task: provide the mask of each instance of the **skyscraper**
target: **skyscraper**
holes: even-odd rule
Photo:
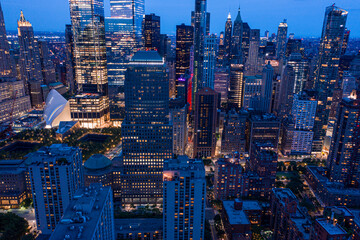
[[[15,75],[13,71],[14,66],[11,65],[10,49],[9,44],[7,38],[2,8],[0,3],[0,77],[4,77],[13,76]]]
[[[203,69],[204,47],[204,40],[206,33],[206,27],[207,23],[206,19],[207,15],[206,10],[207,4],[206,0],[195,0],[195,7],[193,23],[194,29],[194,60],[193,69],[192,92],[192,107],[195,103],[195,93],[199,90],[204,86],[201,86],[203,78]]]
[[[75,68],[74,55],[74,50],[73,39],[72,26],[70,25],[66,25],[65,28],[65,33],[66,53],[66,76],[67,86],[69,87],[71,95],[72,94],[74,94],[76,90],[75,83],[75,71],[74,66]]]
[[[203,73],[203,81],[202,86],[204,87],[208,87],[214,89],[215,69],[216,62],[217,46],[217,36],[214,34],[209,35],[205,36],[204,51]]]
[[[229,12],[226,23],[225,24],[225,35],[224,39],[225,51],[226,54],[225,54],[227,62],[229,62],[230,58],[231,51],[231,47],[232,31],[232,24],[231,15]]]
[[[122,125],[123,147],[122,174],[122,204],[160,204],[162,200],[162,178],[163,164],[164,160],[172,158],[173,141],[172,137],[173,131],[168,117],[169,113],[169,82],[164,61],[156,51],[138,51],[133,57],[130,63],[126,74],[125,89],[125,104],[126,114],[125,119]]]
[[[108,89],[107,66],[106,56],[105,33],[103,0],[86,0],[82,1],[76,0],[69,0],[70,6],[70,13],[73,31],[74,47],[75,71],[75,78],[77,85],[77,95],[70,99],[71,116],[73,120],[79,121],[82,127],[89,128],[96,128],[104,126],[109,120],[109,106]]]
[[[341,183],[348,187],[360,187],[360,173],[359,169],[360,151],[360,91],[355,92],[348,98],[344,98],[340,104],[336,119],[336,123],[334,128],[332,142],[331,141],[330,153],[328,157],[327,165],[330,170],[330,180],[336,182]]]
[[[145,15],[143,22],[143,30],[144,48],[147,50],[152,50],[159,51],[160,49],[160,17],[152,13],[153,14]]]
[[[318,104],[314,130],[314,147],[313,151],[318,152],[322,150],[323,139],[324,139],[329,118],[330,108],[331,110],[332,99],[335,87],[338,80],[339,62],[342,49],[346,21],[348,12],[333,5],[326,8],[319,50],[319,57],[317,70],[315,80],[315,89],[317,92]]]
[[[180,155],[184,155],[185,153],[186,148],[188,140],[188,129],[187,125],[188,105],[181,99],[170,99],[169,111],[170,113],[170,119],[173,126],[173,154]]]
[[[232,39],[231,44],[232,45],[231,50],[231,55],[232,63],[243,63],[242,60],[242,42],[243,28],[243,24],[240,13],[240,7],[238,10],[238,13],[234,22]]]
[[[32,106],[37,107],[41,107],[44,101],[41,91],[40,87],[43,81],[41,67],[39,48],[38,43],[34,37],[33,29],[31,23],[25,19],[23,12],[21,11],[20,19],[18,21],[18,37],[20,49],[19,67],[20,71],[20,78],[24,81],[26,88],[27,92],[30,96]]]
[[[293,69],[295,77],[293,92],[294,94],[298,94],[304,90],[309,77],[309,63],[307,60],[303,59],[300,53],[291,53],[287,62],[287,65],[291,66]]]
[[[243,64],[245,64],[248,58],[249,51],[250,39],[250,29],[251,29],[247,22],[243,22],[243,26],[242,43],[242,58]]]
[[[142,32],[142,27],[143,19],[145,12],[145,0],[110,0],[110,9],[111,17],[126,20],[130,23],[134,32],[137,36],[141,36]]]
[[[35,212],[37,227],[44,234],[51,234],[60,220],[65,210],[68,206],[76,191],[83,183],[82,156],[80,148],[59,144],[54,144],[49,147],[43,147],[38,151],[30,154],[25,162],[28,166]]]
[[[176,61],[175,65],[176,69],[176,94],[178,91],[178,84],[179,86],[178,80],[186,71],[190,69],[190,56],[191,46],[193,46],[194,40],[194,30],[192,26],[188,26],[188,25],[183,24],[181,25],[177,25],[176,28]]]
[[[286,48],[287,38],[287,34],[288,28],[287,21],[285,18],[284,21],[279,24],[277,35],[276,55],[276,56],[278,59],[282,59],[284,57]]]
[[[259,64],[259,57],[260,37],[260,29],[251,29],[250,31],[250,35],[249,52],[248,59],[246,63],[246,75],[254,75],[258,74]]]
[[[42,39],[38,40],[38,41],[40,56],[40,58],[42,73],[43,80],[45,84],[54,83],[56,82],[56,77],[55,68],[53,63],[50,57],[49,52],[48,44],[45,40]]]
[[[220,99],[220,95],[210,88],[203,88],[196,93],[195,118],[194,137],[193,156],[194,158],[207,157],[215,157],[216,137],[216,127],[218,119],[217,118],[217,109],[219,105]]]
[[[230,67],[230,79],[229,84],[228,99],[229,101],[234,107],[238,108],[242,107],[244,94],[244,66],[241,64],[231,64]]]
[[[302,40],[300,39],[288,39],[286,46],[285,57],[288,58],[291,54],[296,53],[302,54],[301,50]]]
[[[262,79],[261,102],[261,110],[264,112],[270,112],[271,108],[272,90],[273,78],[274,74],[274,70],[269,61],[268,64],[264,67],[262,75]]]
[[[188,156],[180,156],[176,159],[169,160],[165,162],[163,178],[164,184],[164,199],[163,222],[164,239],[190,239],[199,240],[204,239],[205,223],[206,186],[205,173],[204,165],[201,160],[188,159]]]

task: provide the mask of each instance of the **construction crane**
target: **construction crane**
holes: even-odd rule
[[[13,98],[11,107],[9,113],[9,123],[6,125],[4,130],[0,132],[0,140],[5,139],[7,139],[13,136],[12,126],[13,124],[13,116],[14,110],[17,94],[18,91],[16,90],[14,93],[12,98]]]

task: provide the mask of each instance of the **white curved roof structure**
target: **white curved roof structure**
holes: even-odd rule
[[[44,110],[44,118],[46,122],[46,128],[51,128],[60,126],[59,125],[60,121],[71,121],[70,106],[68,101],[54,89],[53,88],[48,95],[46,100],[46,104]]]

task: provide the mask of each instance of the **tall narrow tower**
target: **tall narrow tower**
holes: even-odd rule
[[[7,38],[3,13],[1,6],[1,2],[0,5],[0,77],[8,77],[13,76],[14,72],[13,71],[11,63],[9,43],[8,44]]]
[[[285,18],[284,21],[279,24],[277,35],[277,36],[276,55],[278,59],[282,59],[284,57],[286,48],[287,38],[287,34],[288,28],[287,21]]]
[[[109,120],[109,109],[108,86],[106,51],[105,36],[104,13],[104,4],[103,0],[69,0],[70,6],[70,13],[72,25],[74,46],[75,72],[75,78],[77,85],[77,95],[70,100],[71,116],[73,120],[79,121],[82,127],[89,128],[96,128],[103,127]]]
[[[206,10],[207,4],[206,0],[195,0],[195,4],[194,19],[193,23],[194,27],[194,63],[193,70],[192,93],[192,101],[193,101],[192,105],[195,106],[195,94],[198,90],[202,88],[203,70],[204,46],[204,40],[206,33],[206,29],[207,23],[206,19],[207,15]]]
[[[319,50],[319,58],[315,81],[315,88],[318,93],[317,95],[318,105],[314,129],[313,151],[318,152],[322,150],[323,140],[324,139],[328,122],[331,105],[335,86],[338,80],[339,65],[339,61],[341,54],[345,28],[348,12],[333,5],[326,8],[325,16]]]

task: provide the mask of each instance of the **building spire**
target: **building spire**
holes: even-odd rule
[[[235,22],[242,22],[240,11],[240,5],[239,5],[237,17],[236,16]]]
[[[20,17],[19,21],[22,22],[26,22],[26,20],[24,16],[22,9],[21,11]]]
[[[230,19],[231,21],[231,13],[229,12],[227,19],[229,20]]]

